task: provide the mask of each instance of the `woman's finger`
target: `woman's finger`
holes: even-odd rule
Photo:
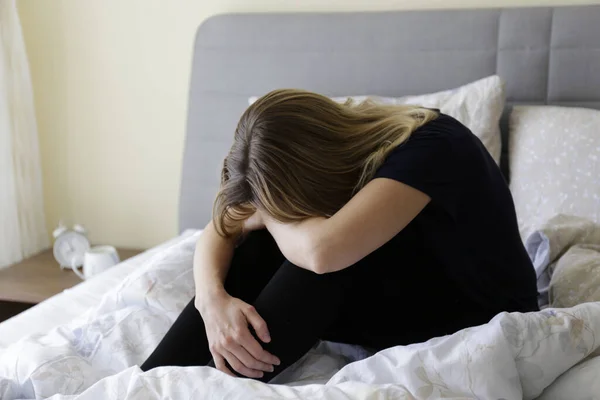
[[[254,359],[266,364],[271,365],[279,365],[280,363],[279,359],[267,351],[263,349],[259,342],[255,338],[248,330],[247,334],[241,336],[238,341],[239,345],[249,353]]]
[[[253,306],[250,305],[249,304],[243,312],[247,320],[253,328],[259,338],[265,343],[267,343],[271,341],[270,333],[269,333],[267,325],[263,318],[261,317]]]
[[[211,352],[212,356],[213,356],[213,360],[217,369],[233,377],[237,376],[227,368],[224,358],[218,353],[214,352]]]
[[[227,350],[223,349],[221,353],[233,369],[242,375],[252,378],[262,378],[265,374],[261,371],[251,369],[247,367],[233,354]]]
[[[251,369],[256,370],[267,372],[273,372],[275,367],[271,364],[261,361],[252,355],[241,345],[236,345],[232,348],[228,350],[247,367]],[[249,332],[248,331],[248,335],[251,336]]]
[[[280,365],[280,360],[275,356],[263,349],[261,345],[257,342],[251,334],[247,335],[249,336],[241,338],[240,343],[253,357],[263,362],[274,365]],[[258,313],[253,306],[248,306],[244,313],[247,320],[253,328],[257,335],[263,342],[267,343],[271,340],[267,325],[263,318]]]

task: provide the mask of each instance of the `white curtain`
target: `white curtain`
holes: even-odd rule
[[[46,248],[49,244],[45,223],[39,148],[34,108],[32,87],[22,31],[16,7],[15,0],[0,0],[0,268],[6,267]]]

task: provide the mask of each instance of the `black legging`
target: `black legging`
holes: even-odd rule
[[[483,310],[469,302],[441,271],[425,271],[413,265],[390,265],[382,248],[372,253],[356,264],[338,272],[319,275],[296,266],[285,259],[267,230],[251,233],[235,251],[225,285],[226,292],[253,305],[266,322],[272,339],[268,344],[261,343],[265,349],[279,358],[281,362],[272,373],[266,372],[260,380],[267,382],[301,357],[320,339],[361,345],[377,350],[393,346],[420,342],[457,331],[465,327],[485,323],[494,316],[493,312]],[[145,371],[160,366],[190,366],[213,365],[203,321],[192,298],[155,350],[140,368]]]

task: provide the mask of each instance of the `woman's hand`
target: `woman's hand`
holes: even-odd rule
[[[249,329],[250,324],[259,338],[266,343],[271,341],[266,323],[253,307],[241,300],[224,293],[211,299],[208,303],[198,308],[204,321],[210,350],[217,369],[230,375],[236,376],[226,367],[225,359],[233,369],[242,375],[252,378],[262,378],[264,372],[272,372],[275,366],[280,364],[279,359],[262,348],[261,344],[254,338]]]

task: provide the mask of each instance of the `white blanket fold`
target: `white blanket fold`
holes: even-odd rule
[[[541,229],[531,234],[524,243],[536,271],[540,307],[550,306],[559,307],[571,306],[585,302],[600,300],[600,294],[593,293],[595,288],[600,284],[600,276],[593,283],[588,280],[594,278],[600,268],[600,225],[581,217],[560,214],[546,222]]]

